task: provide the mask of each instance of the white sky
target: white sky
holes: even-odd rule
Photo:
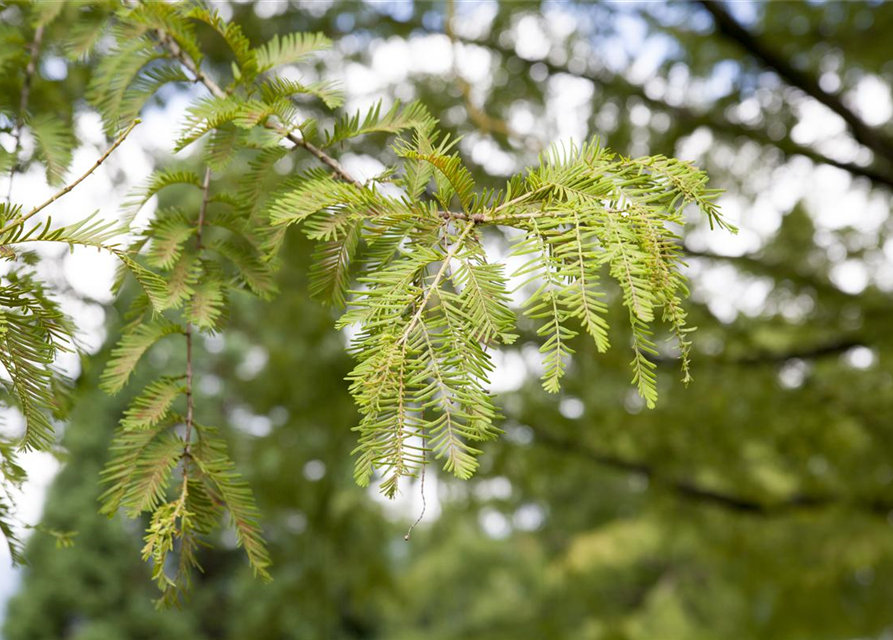
[[[730,193],[720,201],[727,217],[741,228],[738,237],[696,229],[687,237],[691,247],[733,256],[755,251],[778,229],[783,212],[804,198],[821,232],[852,225],[871,238],[890,211],[890,197],[854,184],[847,173],[828,167],[814,168],[810,162],[797,158],[771,173],[749,165],[746,148],[716,153],[733,171],[750,172],[768,186],[754,202]],[[340,74],[347,93],[347,110],[369,106],[378,100],[412,99],[411,89],[403,82],[415,75],[447,75],[454,67],[472,86],[472,95],[482,96],[491,89],[495,62],[486,50],[471,46],[452,47],[446,36],[434,34],[374,41],[369,49],[370,65],[352,62],[341,68],[336,53],[330,54],[332,72]],[[168,152],[189,97],[179,94],[164,110],[152,109],[117,152],[81,186],[45,211],[60,223],[72,221],[99,209],[105,217],[117,216],[125,195],[148,178],[154,157]],[[512,108],[511,126],[536,138],[534,147],[584,136],[594,87],[589,81],[560,74],[549,83],[546,119],[536,119],[523,103]],[[758,314],[769,292],[769,281],[739,276],[730,267],[706,268],[695,261],[692,267],[696,297],[707,301],[718,318],[731,321],[737,313]],[[629,80],[646,83],[668,49],[664,36],[648,37],[642,22],[630,14],[618,22],[622,36],[600,48],[609,67],[621,70],[629,65]],[[845,136],[842,120],[819,104],[805,101],[793,138],[843,160],[864,160],[866,152]],[[515,25],[517,52],[527,60],[537,60],[549,53],[549,40],[558,41],[572,31],[576,20],[556,3],[546,16],[524,16]],[[66,280],[79,295],[107,304],[115,260],[85,249],[60,258]],[[26,484],[19,514],[24,522],[37,522],[46,490],[59,466],[49,453],[22,456],[31,480]],[[875,260],[871,273],[864,264],[840,259],[833,276],[843,290],[858,292],[871,281],[893,291],[893,244]],[[893,113],[890,90],[880,79],[868,76],[848,99],[871,125],[887,121]],[[516,389],[538,365],[538,353],[497,353],[493,387],[496,392]],[[79,135],[85,144],[76,152],[70,178],[82,174],[106,148],[98,115],[86,112],[78,120]],[[462,150],[497,174],[517,171],[516,161],[483,135],[469,135],[463,143]],[[94,350],[104,338],[104,313],[100,305],[71,299],[66,306]],[[456,32],[473,38],[489,25],[495,13],[493,2],[459,3]],[[28,208],[53,194],[37,168],[15,179],[14,200]],[[648,86],[675,101],[704,92],[723,92],[729,83],[726,67],[709,83]],[[485,514],[481,524],[493,536],[503,535],[508,527],[534,527],[543,514],[532,504],[510,524],[498,513]],[[677,155],[696,162],[716,146],[709,132],[701,129],[680,144]],[[419,487],[407,487],[399,499],[388,503],[388,512],[402,519],[421,510]],[[11,593],[16,583],[3,547],[0,551],[0,604]],[[437,473],[429,473],[426,481],[427,519],[432,520],[439,514]],[[373,176],[382,168],[376,159],[347,155],[345,164],[362,175]],[[496,478],[478,489],[496,494],[512,491],[508,480]],[[320,477],[326,469],[322,461],[303,470],[308,478]],[[277,3],[258,3],[254,9],[260,14],[277,10]],[[756,106],[743,103],[737,110],[745,122]],[[561,407],[569,416],[580,415],[572,398]],[[356,45],[348,35],[337,45],[348,50]],[[151,201],[139,219],[145,221],[155,208]],[[826,233],[829,255],[835,255],[833,238]],[[651,115],[645,107],[637,116],[645,122]],[[6,194],[6,177],[0,180],[0,193]],[[46,252],[61,256],[66,252],[53,247]]]

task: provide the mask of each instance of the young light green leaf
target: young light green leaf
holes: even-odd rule
[[[149,322],[138,326],[131,331],[123,334],[115,348],[111,351],[111,356],[101,377],[100,387],[109,394],[114,394],[121,390],[129,379],[138,362],[147,350],[163,337],[177,333],[182,333],[182,329],[179,325],[166,321],[157,320]]]
[[[133,401],[125,413],[120,425],[126,430],[144,429],[155,426],[166,418],[171,407],[178,396],[186,392],[182,377],[173,377],[165,376],[149,384]]]
[[[277,66],[299,62],[315,52],[331,47],[331,41],[321,33],[290,33],[280,38],[277,34],[264,45],[255,50],[256,58],[259,72],[265,72]]]

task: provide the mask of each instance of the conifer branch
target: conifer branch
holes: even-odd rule
[[[157,29],[156,33],[160,43],[167,50],[194,75],[196,81],[202,83],[215,98],[225,99],[228,94],[211,78],[201,70],[189,56],[185,54],[173,38],[169,37],[163,30]],[[294,144],[305,149],[327,166],[341,179],[351,183],[362,189],[363,184],[349,173],[340,162],[307,140],[268,122],[267,127],[278,131]]]
[[[20,225],[44,209],[70,192],[100,167],[105,160],[121,145],[130,133],[142,120],[136,119],[124,131],[109,148],[87,171],[74,181],[60,190],[43,203],[35,207],[26,214],[22,215],[0,228],[0,235],[1,235]]]
[[[363,183],[348,172],[346,168],[336,159],[309,141],[302,137],[297,136],[294,132],[273,123],[268,122],[263,125],[278,132],[295,145],[306,150],[331,169],[338,178],[352,184],[358,188],[364,188]],[[204,72],[197,65],[168,34],[158,28],[155,32],[160,44],[189,71],[193,74],[195,81],[204,85],[213,96],[219,99],[225,99],[229,96],[226,91]],[[476,223],[490,223],[497,222],[498,218],[492,217],[501,209],[516,202],[507,202],[492,212],[490,216],[478,213],[472,214],[467,214],[463,212],[443,211],[438,214],[445,219],[451,219],[462,221],[470,220]]]
[[[402,478],[424,472],[428,452],[457,478],[468,479],[479,466],[476,444],[497,437],[499,413],[487,388],[493,367],[488,349],[515,341],[516,318],[502,264],[490,263],[474,229],[489,224],[515,227],[526,233],[513,252],[530,258],[520,271],[535,291],[524,306],[529,317],[540,321],[546,390],[558,392],[578,320],[603,351],[609,344],[599,275],[605,271],[619,283],[635,335],[635,382],[650,407],[657,397],[650,324],[659,308],[681,341],[686,316],[677,303],[686,293],[671,225],[682,222],[681,208],[695,202],[713,225],[728,229],[714,202],[718,192],[707,187],[707,175],[687,163],[656,157],[636,160],[617,156],[594,141],[541,154],[538,165],[512,178],[501,191],[479,189],[455,147],[458,141],[438,132],[436,122],[420,103],[341,116],[331,129],[320,133],[316,119],[303,120],[291,101],[295,93],[311,94],[333,110],[340,102],[326,82],[304,85],[263,74],[329,43],[321,34],[292,34],[253,49],[241,30],[204,6],[144,2],[114,18],[124,23],[109,63],[95,81],[92,98],[110,124],[135,111],[166,82],[192,81],[208,91],[190,106],[177,150],[204,138],[204,178],[190,172],[161,172],[136,194],[127,213],[132,217],[151,196],[176,183],[201,189],[202,202],[196,223],[175,207],[162,207],[132,248],[166,275],[169,286],[164,308],[184,308],[185,328],[165,317],[129,327],[104,379],[109,390],[121,389],[146,349],[169,332],[186,333],[185,384],[167,376],[150,384],[126,412],[108,471],[107,513],[116,510],[122,495],[131,514],[151,510],[152,559],[159,564],[179,540],[181,566],[194,565],[195,534],[211,531],[223,509],[230,513],[239,540],[256,574],[267,578],[269,561],[251,492],[239,475],[217,431],[194,420],[194,353],[196,330],[218,330],[231,284],[264,298],[275,292],[271,264],[289,226],[299,224],[318,245],[310,292],[346,309],[337,326],[360,326],[350,348],[358,363],[347,379],[361,415],[355,477],[365,487],[377,468],[384,471],[383,492],[393,498]],[[405,134],[393,147],[400,163],[367,183],[354,178],[327,150],[342,141],[372,133]],[[207,23],[227,42],[235,58],[232,84],[224,88],[201,69],[203,56],[191,22]],[[265,197],[274,165],[290,150],[301,147],[324,165],[281,180],[272,197]],[[235,189],[209,196],[210,172],[222,168],[249,153],[248,170]],[[185,485],[179,503],[168,501],[170,474],[180,462]],[[185,420],[171,412],[180,393],[186,394],[185,438],[164,433]],[[188,576],[175,586],[162,571],[155,574],[165,593],[188,587]],[[399,196],[377,187],[385,181],[397,186]],[[213,240],[203,243],[204,226],[215,227]],[[144,66],[164,57],[163,72]],[[133,316],[146,313],[148,304],[140,300]],[[129,474],[130,460],[138,461],[140,473]],[[115,81],[120,68],[127,69],[124,82]]]

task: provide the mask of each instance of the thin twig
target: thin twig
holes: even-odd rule
[[[499,223],[518,218],[532,217],[539,214],[504,216],[498,215],[501,211],[530,197],[546,187],[542,187],[532,192],[528,192],[495,207],[487,214],[482,213],[468,214],[463,212],[443,211],[438,214],[445,220],[453,220],[463,222],[470,222],[474,225]],[[156,33],[160,44],[188,70],[193,74],[195,81],[202,83],[216,98],[225,99],[229,95],[211,78],[205,74],[171,37],[161,30],[157,30]],[[339,161],[329,155],[325,151],[284,128],[271,123],[265,123],[266,127],[277,131],[294,144],[303,148],[333,170],[337,177],[359,188],[363,188],[363,183],[350,174]]]
[[[194,375],[193,360],[193,326],[191,322],[187,322],[185,331],[186,345],[186,390],[187,408],[185,421],[184,446],[184,457],[189,455],[194,419],[194,405],[193,382]],[[211,172],[210,168],[206,166],[202,184],[202,201],[197,222],[196,241],[196,255],[200,254],[202,247],[202,231],[206,212],[209,200],[209,192]],[[183,474],[187,474],[187,468],[184,464]]]
[[[165,48],[193,74],[195,81],[202,83],[216,98],[225,99],[229,95],[216,82],[201,70],[195,62],[182,49],[176,42],[162,30],[156,30],[159,43]],[[266,127],[280,132],[291,142],[307,150],[323,163],[331,168],[338,177],[361,188],[363,184],[349,173],[338,161],[308,141],[271,123],[266,123]]]
[[[546,188],[542,187],[534,191],[525,193],[511,200],[494,207],[488,214],[481,213],[467,214],[463,212],[443,211],[438,214],[445,220],[453,220],[463,222],[471,222],[472,226],[480,224],[497,224],[511,220],[538,216],[542,213],[522,214],[507,216],[497,215],[502,211],[511,206],[527,199]],[[157,34],[160,44],[165,48],[191,72],[197,82],[201,82],[214,96],[222,99],[227,97],[226,93],[215,81],[205,74],[174,40],[162,31],[158,29]],[[326,165],[330,167],[339,178],[359,188],[363,188],[363,183],[350,174],[337,160],[318,147],[289,131],[268,122],[265,127],[276,130],[292,142],[308,151]]]
[[[21,135],[28,106],[32,81],[35,73],[39,51],[44,31],[44,24],[36,28],[34,38],[29,48],[29,60],[26,67],[14,135],[15,142],[13,154],[13,160],[10,171],[7,198],[7,202],[11,202],[13,183],[18,163],[18,156],[21,146]]]
[[[71,191],[96,170],[124,141],[136,125],[140,123],[141,119],[135,119],[106,152],[82,175],[77,179],[59,191],[46,201],[34,208],[28,213],[17,218],[4,226],[0,230],[0,235],[20,225],[45,208]]]

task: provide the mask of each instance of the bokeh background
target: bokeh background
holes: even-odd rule
[[[15,571],[1,560],[2,636],[8,640],[277,639],[704,639],[819,640],[893,637],[893,130],[893,4],[878,2],[567,2],[271,1],[213,4],[257,42],[294,30],[323,31],[337,42],[310,73],[343,80],[348,110],[418,98],[454,133],[480,184],[498,186],[551,144],[595,136],[625,156],[660,153],[693,160],[726,192],[719,203],[740,234],[709,232],[694,214],[684,237],[691,281],[695,382],[685,389],[670,359],[659,368],[661,399],[656,410],[646,410],[629,384],[628,352],[619,347],[602,356],[581,339],[563,394],[549,397],[538,386],[536,347],[524,339],[497,354],[494,387],[505,414],[505,437],[486,446],[480,473],[468,483],[428,473],[426,517],[407,544],[402,537],[421,509],[421,486],[409,484],[395,503],[355,486],[351,473],[356,413],[342,380],[351,366],[332,313],[307,297],[308,243],[294,233],[286,249],[275,302],[237,299],[226,332],[205,339],[199,361],[199,410],[226,429],[238,461],[256,491],[275,564],[273,584],[257,583],[228,534],[201,557],[205,568],[188,608],[156,612],[147,567],[139,560],[140,524],[97,515],[98,474],[126,398],[107,398],[95,388],[129,292],[110,298],[113,262],[87,252],[58,257],[54,268],[92,356],[69,366],[79,374],[77,408],[61,439],[67,454],[26,456],[34,480],[25,489],[22,519],[78,533],[74,549],[55,549],[52,538],[36,533],[28,543],[29,567]],[[60,209],[115,213],[127,192],[172,158],[170,146],[187,98],[171,90],[147,109],[145,120],[118,154]],[[47,51],[37,85],[70,99],[82,145],[75,157],[74,176],[106,146],[99,119],[80,98],[89,71]],[[380,137],[340,151],[344,164],[361,176],[377,175],[390,155]],[[19,202],[38,201],[48,190],[37,170],[16,180]],[[184,355],[161,343],[149,355],[158,369]],[[209,66],[228,64],[221,43],[208,36]],[[283,173],[306,166],[302,157],[277,167]]]

